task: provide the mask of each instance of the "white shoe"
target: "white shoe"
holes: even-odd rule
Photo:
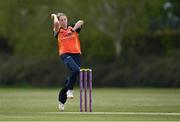
[[[67,98],[69,99],[73,99],[74,98],[73,94],[73,90],[68,90],[66,94],[67,94]]]
[[[64,103],[63,105],[60,101],[58,107],[60,111],[64,111]]]

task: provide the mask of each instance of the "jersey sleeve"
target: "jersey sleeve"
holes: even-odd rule
[[[75,30],[77,31],[75,32],[80,33],[82,27],[81,27]],[[68,26],[74,27],[75,25],[76,24],[72,24]]]

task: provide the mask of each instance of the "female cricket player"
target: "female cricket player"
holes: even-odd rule
[[[81,52],[80,41],[78,37],[78,35],[84,23],[82,20],[76,21],[78,22],[74,24],[76,25],[68,25],[68,20],[67,16],[63,13],[60,13],[56,14],[51,14],[51,18],[53,21],[54,27],[53,29],[54,35],[57,39],[58,41],[59,53],[60,57],[65,65],[66,65],[68,70],[69,70],[69,75],[66,79],[64,87],[60,90],[59,95],[59,103],[58,107],[60,111],[64,111],[64,105],[67,99],[68,98],[73,99],[73,87],[76,81],[76,79],[79,73],[81,64],[80,57]]]

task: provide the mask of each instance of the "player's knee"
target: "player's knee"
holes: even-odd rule
[[[72,72],[75,74],[79,74],[80,70],[80,68],[78,67],[74,67]]]

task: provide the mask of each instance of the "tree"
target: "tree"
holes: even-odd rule
[[[99,0],[99,3],[89,5],[91,21],[97,28],[99,30],[107,35],[112,39],[116,54],[116,59],[119,59],[122,49],[122,42],[126,40],[124,40],[124,35],[127,34],[132,35],[130,34],[135,34],[142,33],[146,31],[147,31],[149,20],[150,13],[147,12],[149,7],[151,13],[155,13],[158,8],[160,11],[161,2],[148,0],[140,0],[136,1],[130,0],[115,0],[111,1],[107,0]]]

